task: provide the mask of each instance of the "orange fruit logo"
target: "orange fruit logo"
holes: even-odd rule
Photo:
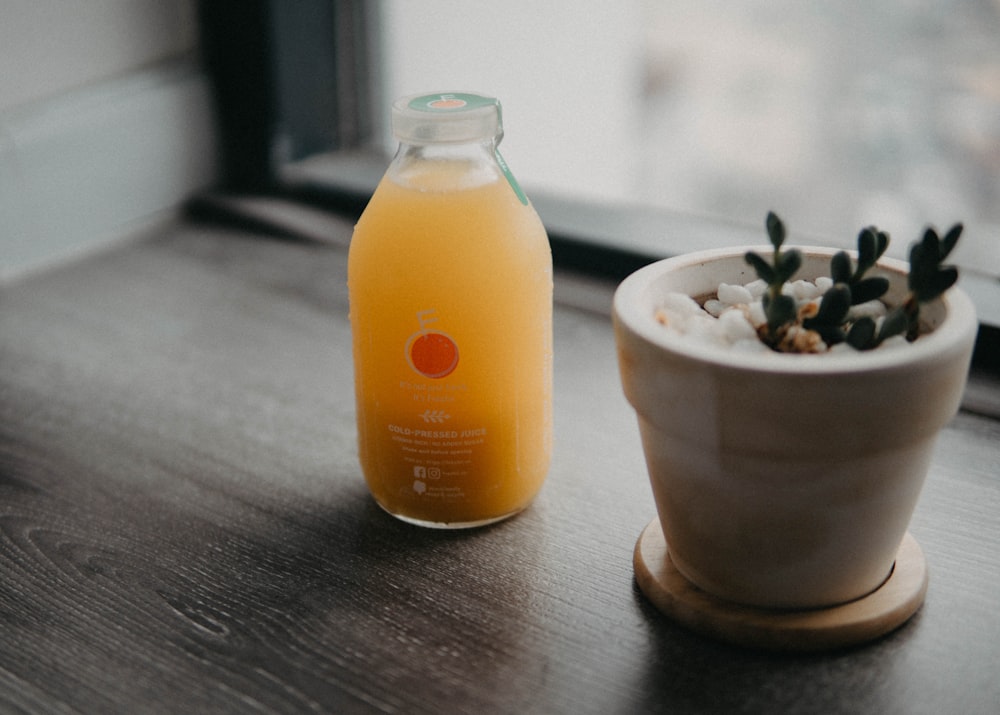
[[[447,335],[437,332],[422,332],[411,338],[407,347],[407,356],[412,367],[419,373],[429,378],[436,379],[445,377],[453,372],[458,365],[459,357],[458,348],[455,342]]]
[[[464,100],[452,97],[443,97],[429,103],[428,106],[435,109],[453,109],[462,107],[467,104]]]

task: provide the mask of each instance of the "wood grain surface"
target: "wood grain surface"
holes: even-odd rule
[[[344,243],[352,226],[342,220],[336,240],[325,244],[187,222],[169,222],[109,249],[0,287],[0,713],[634,713],[638,712],[995,713],[1000,697],[1000,486],[997,471],[1000,424],[989,417],[962,412],[942,435],[931,474],[911,529],[926,555],[931,581],[923,609],[901,629],[866,647],[822,655],[781,656],[715,642],[673,624],[646,601],[634,581],[631,551],[654,512],[633,415],[620,392],[610,321],[586,302],[560,301],[556,311],[555,453],[549,480],[535,504],[514,520],[479,530],[452,534],[406,526],[379,511],[367,494],[356,458]]]

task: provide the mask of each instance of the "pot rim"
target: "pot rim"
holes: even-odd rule
[[[941,297],[943,316],[934,329],[909,345],[869,351],[856,351],[809,355],[770,352],[764,353],[735,352],[724,347],[687,339],[665,329],[655,318],[655,285],[667,274],[725,259],[741,259],[749,249],[768,256],[773,250],[772,246],[751,245],[698,251],[663,259],[639,269],[624,279],[616,289],[613,300],[613,317],[618,328],[626,330],[649,345],[688,359],[751,372],[822,375],[863,373],[918,364],[955,348],[974,336],[979,327],[974,305],[966,293],[955,285]],[[905,277],[909,269],[908,263],[892,258],[881,258],[876,267],[898,277]],[[807,256],[829,258],[842,249],[813,246],[792,246]]]

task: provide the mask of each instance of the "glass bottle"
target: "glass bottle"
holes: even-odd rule
[[[400,98],[392,106],[392,127],[400,147],[356,226],[350,247],[348,271],[360,464],[372,495],[385,510],[404,521],[430,527],[459,528],[488,524],[516,514],[533,501],[549,469],[552,439],[552,262],[548,239],[540,220],[496,149],[503,135],[500,103],[494,98],[468,93],[442,93]]]

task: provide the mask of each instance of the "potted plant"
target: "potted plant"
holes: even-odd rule
[[[910,264],[883,257],[889,236],[875,229],[862,230],[855,254],[823,248],[785,248],[785,227],[772,212],[766,221],[771,246],[705,251],[666,259],[642,268],[624,280],[616,291],[613,311],[621,380],[625,395],[635,409],[658,516],[637,543],[634,563],[641,588],[658,606],[688,625],[739,642],[786,648],[826,648],[862,642],[883,634],[907,620],[922,604],[927,582],[922,553],[906,530],[927,473],[937,432],[957,413],[978,325],[970,299],[953,285],[958,273],[943,263],[962,231],[958,225],[942,238],[931,228],[910,252]],[[720,298],[722,293],[756,292],[760,299],[707,315],[703,306]],[[726,324],[727,338],[705,332],[706,321]],[[795,299],[801,280],[822,296]],[[883,317],[871,317],[873,300],[886,306]]]

